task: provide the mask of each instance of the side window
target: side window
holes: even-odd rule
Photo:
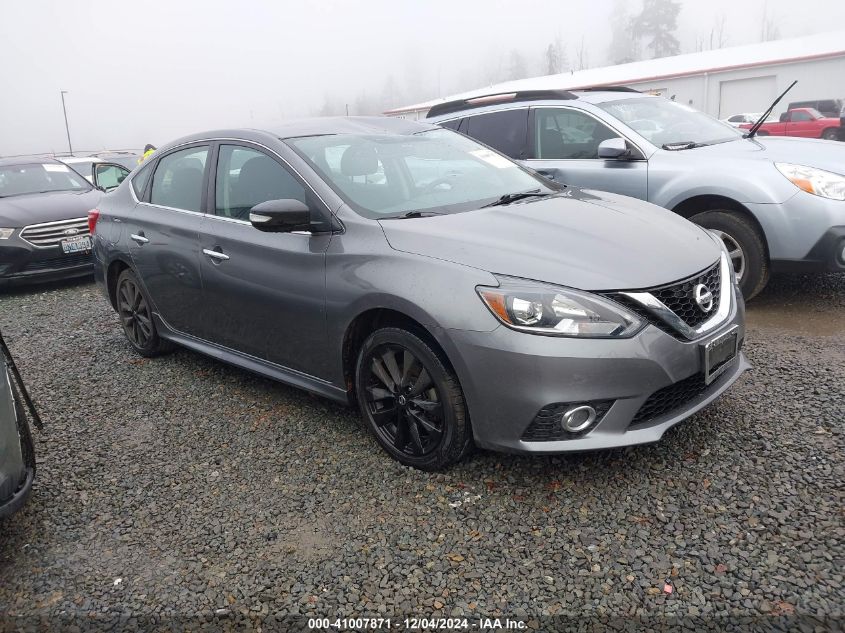
[[[469,117],[466,129],[460,127],[457,129],[514,159],[527,158],[527,142],[528,108],[520,108]]]
[[[250,209],[261,202],[280,199],[295,199],[308,204],[306,189],[286,168],[269,156],[257,150],[248,147],[231,145],[220,145],[216,182],[216,215],[247,221]]]
[[[141,200],[150,176],[152,172],[151,163],[148,162],[132,177],[131,184],[135,194],[138,199]]]
[[[456,119],[452,120],[443,122],[439,124],[443,127],[454,130],[457,130],[460,124],[461,119]]]
[[[809,121],[813,118],[807,113],[802,111],[792,112],[792,121],[797,122]]]
[[[728,119],[729,122],[740,123],[745,122],[746,117],[743,115],[734,115]]]
[[[209,148],[205,146],[185,149],[168,154],[159,160],[153,176],[150,203],[198,213],[202,213],[202,199],[203,179]]]
[[[537,108],[535,115],[535,136],[536,158],[543,159],[598,159],[598,146],[602,141],[612,138],[619,138],[618,134],[587,113],[567,108]],[[647,136],[656,130],[644,130],[643,134]],[[637,130],[637,122],[633,121],[630,125]]]

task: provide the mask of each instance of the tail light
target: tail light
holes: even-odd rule
[[[88,215],[87,219],[89,232],[92,235],[94,235],[96,227],[100,214],[99,209],[93,209],[88,211]]]

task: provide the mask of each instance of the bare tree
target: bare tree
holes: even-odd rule
[[[518,50],[514,49],[510,52],[508,72],[506,78],[509,80],[514,80],[526,78],[528,75],[527,67],[524,56]]]
[[[587,50],[584,36],[582,36],[579,47],[576,52],[575,61],[576,59],[575,69],[580,71],[589,68],[589,55]]]
[[[554,42],[550,43],[546,49],[544,55],[542,72],[549,75],[560,74],[566,70],[567,60],[566,52],[559,34]]]
[[[695,51],[711,50],[724,48],[728,43],[728,39],[726,31],[727,21],[727,14],[721,13],[714,18],[714,22],[709,32],[703,36],[696,36]]]
[[[780,39],[780,30],[777,23],[777,19],[774,15],[770,15],[769,9],[768,0],[764,0],[762,8],[761,27],[761,41],[770,41]]]

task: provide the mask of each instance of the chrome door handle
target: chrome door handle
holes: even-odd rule
[[[149,242],[149,239],[142,235],[136,234],[131,234],[130,237],[131,239],[140,245],[141,245],[145,244]]]
[[[229,260],[229,256],[221,252],[209,249],[203,249],[202,253],[214,259],[222,261]]]

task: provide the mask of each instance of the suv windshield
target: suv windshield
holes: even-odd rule
[[[365,217],[380,218],[401,216],[416,212],[449,213],[476,209],[510,194],[550,194],[558,189],[499,154],[451,130],[439,129],[411,135],[330,135],[296,138],[287,140],[326,180],[353,209]]]
[[[52,163],[30,163],[28,164],[8,165],[0,166],[0,198],[12,196],[60,191],[87,191],[93,187],[81,176],[64,164]]]
[[[708,145],[735,140],[742,137],[742,132],[688,106],[662,98],[652,97],[640,97],[598,104],[601,108],[633,129],[656,146],[693,144],[698,145]]]

